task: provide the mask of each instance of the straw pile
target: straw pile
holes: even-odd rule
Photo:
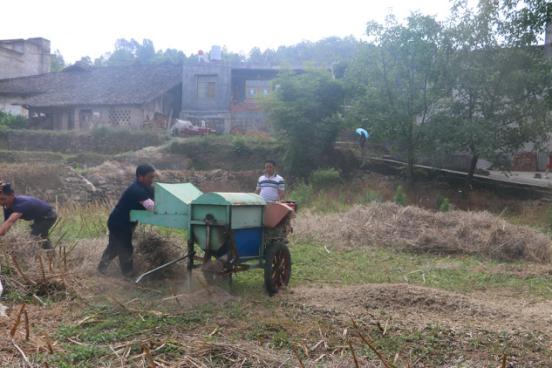
[[[40,241],[18,229],[13,229],[1,240],[0,251],[3,265],[2,274],[6,289],[12,289],[24,295],[32,296],[38,299],[46,296],[56,299],[65,298],[69,292],[68,284],[73,281],[73,276],[67,262],[68,252],[66,247],[59,247],[54,251],[46,251],[42,249]]]
[[[412,251],[445,254],[466,254],[481,255],[500,260],[515,260],[520,259],[548,264],[552,258],[551,242],[549,237],[529,227],[513,225],[502,219],[487,212],[452,211],[445,213],[437,213],[412,206],[402,207],[392,203],[374,203],[366,206],[357,206],[346,212],[326,215],[316,215],[305,213],[298,217],[294,226],[295,236],[298,240],[315,242],[341,249],[352,249],[369,246],[393,247]]]
[[[182,244],[183,241],[174,236],[163,236],[151,228],[147,228],[142,231],[137,232],[135,242],[134,266],[136,271],[141,272],[145,272],[169,262],[186,254],[186,249]],[[185,262],[181,262],[181,264],[168,267],[157,272],[151,275],[149,279],[161,279],[174,277],[181,267]]]

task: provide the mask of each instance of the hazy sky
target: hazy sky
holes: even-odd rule
[[[382,20],[390,11],[401,18],[416,10],[440,17],[447,16],[449,5],[448,0],[278,0],[195,0],[191,1],[177,0],[48,0],[1,0],[0,39],[43,37],[51,40],[52,50],[59,49],[67,61],[72,62],[86,55],[94,58],[113,49],[114,41],[119,38],[151,39],[157,49],[174,48],[182,50],[188,55],[201,49],[208,50],[213,44],[225,46],[232,51],[246,54],[252,47],[257,46],[262,49],[294,44],[304,40],[315,41],[328,36],[349,36],[362,37],[367,20]]]

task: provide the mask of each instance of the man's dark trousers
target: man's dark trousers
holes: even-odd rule
[[[43,218],[35,219],[31,225],[31,235],[36,236],[41,238],[42,245],[43,249],[53,249],[49,239],[49,232],[50,230],[57,220],[57,216],[55,212],[52,212]]]
[[[128,226],[108,226],[109,230],[109,236],[108,245],[103,254],[99,265],[98,270],[103,273],[105,272],[109,264],[115,257],[119,258],[120,269],[124,275],[132,275],[133,267],[132,257],[133,251],[132,238],[135,226],[135,224]]]

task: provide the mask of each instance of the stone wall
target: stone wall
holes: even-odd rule
[[[7,150],[32,151],[46,151],[67,153],[94,152],[109,154],[118,153],[137,150],[149,146],[157,146],[163,144],[168,138],[165,133],[143,130],[136,130],[99,128],[90,132],[85,132],[67,131],[63,132],[43,130],[8,130],[0,132],[0,149]]]

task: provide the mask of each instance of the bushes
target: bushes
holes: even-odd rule
[[[314,190],[312,185],[308,184],[303,181],[300,181],[294,185],[293,189],[290,195],[291,199],[295,201],[300,205],[306,205],[310,204],[314,195]]]
[[[316,190],[333,187],[341,183],[341,177],[339,171],[334,168],[329,168],[327,169],[319,169],[313,172],[310,177],[310,182]]]
[[[300,181],[295,184],[292,193],[292,198],[300,204],[305,205],[311,203],[314,198],[314,195],[322,190],[334,187],[342,183],[339,171],[334,168],[329,168],[327,169],[319,169],[313,172],[310,177],[308,183],[304,181]]]
[[[447,212],[451,209],[451,205],[449,199],[440,195],[439,195],[437,199],[437,209],[442,212]]]
[[[0,111],[0,129],[23,129],[28,128],[28,121],[25,117],[18,115],[12,115],[6,112]]]
[[[399,185],[396,190],[393,199],[393,201],[397,204],[401,206],[405,206],[407,203],[407,197],[402,186],[400,185]]]
[[[180,139],[176,139],[168,146],[167,151],[174,154],[184,155],[190,159],[194,169],[205,170],[223,168],[230,170],[261,170],[264,160],[269,159],[273,159],[280,163],[283,149],[281,144],[273,140],[252,137],[224,135],[222,136],[209,136]]]
[[[360,188],[352,186],[343,182],[340,175],[339,171],[333,168],[316,170],[310,176],[308,182],[303,181],[299,181],[294,184],[289,195],[290,199],[294,200],[302,207],[308,207],[311,211],[316,212],[324,213],[345,211],[355,204],[365,204],[382,201],[382,195],[367,188]]]
[[[247,143],[243,137],[241,137],[237,136],[236,138],[235,136],[232,142],[232,149],[235,154],[240,156],[247,155],[251,154],[252,150],[251,149],[247,144]]]

